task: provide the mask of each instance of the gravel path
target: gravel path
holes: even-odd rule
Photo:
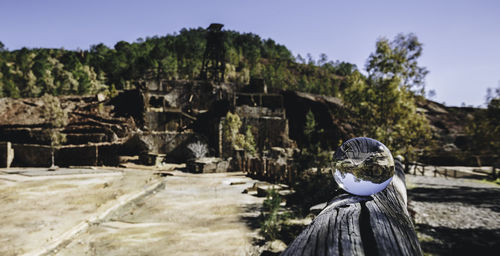
[[[468,255],[472,254],[487,255],[497,255],[500,250],[500,186],[476,181],[469,179],[459,179],[438,177],[406,175],[408,189],[409,209],[415,221],[416,227],[424,252],[433,255]]]

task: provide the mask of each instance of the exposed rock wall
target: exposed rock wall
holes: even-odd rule
[[[99,144],[77,145],[70,145],[57,147],[54,151],[54,156],[55,164],[59,166],[95,166],[100,165],[111,166],[115,166],[119,165],[119,155],[121,148],[121,144],[105,143],[101,143]],[[13,148],[15,153],[12,166],[21,167],[47,167],[51,166],[51,150],[52,152],[51,146],[31,144],[13,144]]]
[[[112,114],[113,106],[106,105],[107,101],[99,101],[97,97],[73,97],[65,96],[60,98],[62,109],[69,114],[69,124],[60,131],[68,136],[65,144],[70,145],[86,144],[90,142],[98,143],[103,142],[113,142],[127,136],[135,127],[134,122],[130,119],[117,117]],[[0,101],[0,141],[9,141],[13,143],[24,144],[51,144],[46,135],[44,137],[44,131],[48,126],[41,112],[42,101],[38,98],[17,99],[3,98]]]
[[[80,164],[113,164],[118,162],[114,155],[135,155],[147,152],[167,155],[167,160],[177,162],[186,160],[189,154],[186,145],[199,140],[209,145],[211,156],[220,156],[222,146],[221,120],[229,110],[236,113],[242,118],[242,133],[246,130],[246,125],[251,125],[258,150],[263,151],[272,147],[306,147],[308,142],[304,135],[306,116],[309,111],[313,112],[319,129],[324,130],[319,140],[325,148],[335,149],[341,142],[353,137],[360,136],[356,131],[360,120],[356,120],[337,98],[291,91],[277,91],[267,94],[261,85],[255,88],[233,84],[216,85],[208,82],[194,81],[150,81],[138,87],[142,89],[126,91],[109,100],[98,97],[82,96],[60,97],[61,105],[69,114],[69,125],[60,131],[67,135],[67,145],[74,145],[84,150],[91,144],[110,143],[114,145],[97,151],[98,157],[86,152],[88,158]],[[0,141],[11,141],[15,151],[18,147],[19,153],[15,152],[14,164],[36,165],[37,160],[40,166],[50,164],[46,147],[29,145],[31,144],[48,145],[49,141],[42,135],[47,126],[40,112],[41,99],[18,99],[0,98]],[[419,100],[417,109],[426,115],[432,126],[433,138],[437,146],[422,159],[426,162],[441,165],[464,164],[476,164],[474,152],[467,152],[470,140],[465,131],[468,117],[478,109],[448,107],[432,101]],[[61,151],[60,159],[64,158],[66,149]],[[122,146],[116,145],[128,141]],[[19,144],[27,144],[23,148]],[[107,157],[98,155],[104,153]]]
[[[45,145],[25,144],[13,144],[14,154],[14,159],[12,165],[16,167],[47,167],[51,166],[51,150],[50,146]]]
[[[304,129],[306,120],[306,116],[309,111],[313,111],[318,128],[324,130],[323,136],[320,140],[325,148],[329,147],[333,149],[337,147],[341,141],[356,137],[355,129],[356,125],[350,117],[348,110],[344,108],[340,99],[326,96],[303,93],[292,91],[283,91],[284,101],[284,106],[286,110],[286,117],[289,123],[290,139],[295,140],[300,147],[307,147],[307,141],[304,135]]]

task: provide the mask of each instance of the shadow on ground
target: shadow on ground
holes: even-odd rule
[[[255,230],[260,228],[262,219],[261,215],[254,214],[257,212],[261,212],[262,206],[262,204],[249,204],[242,207],[242,212],[245,213],[252,213],[250,214],[245,214],[242,216],[240,216],[241,221],[245,223],[250,229]]]
[[[433,238],[421,241],[421,245],[424,252],[434,255],[497,255],[500,251],[500,229],[486,230],[488,229],[454,229],[443,227],[434,227],[423,224],[417,224],[416,227],[417,232],[422,233]]]
[[[500,212],[500,189],[494,188],[477,188],[461,186],[445,187],[440,187],[419,187],[410,190],[408,194],[410,200],[424,202],[434,202],[439,203],[454,202],[458,202],[471,205],[480,208],[488,208],[493,211]]]
[[[423,251],[432,255],[499,255],[500,249],[500,229],[487,229],[481,228],[459,229],[442,226],[436,227],[425,224],[416,224],[416,231],[423,235],[424,239],[420,239]],[[437,186],[418,187],[408,191],[409,200],[428,203],[459,203],[482,209],[490,209],[491,211],[500,212],[500,189],[496,188],[483,188],[460,186]]]

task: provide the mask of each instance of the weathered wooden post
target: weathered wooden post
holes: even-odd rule
[[[395,174],[392,180],[384,190],[369,196],[360,196],[346,193],[335,197],[314,220],[289,246],[281,255],[422,255],[421,248],[407,209],[407,199],[404,170],[402,164],[396,159],[395,164]]]

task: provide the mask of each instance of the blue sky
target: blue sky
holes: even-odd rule
[[[427,90],[435,90],[437,94],[433,99],[451,105],[459,106],[463,103],[476,106],[483,104],[487,88],[500,86],[500,1],[474,0],[466,1],[456,0],[414,1],[370,0],[334,1],[258,0],[166,1],[88,0],[84,1],[58,0],[32,1],[20,0],[0,0],[0,40],[11,50],[27,47],[44,47],[72,49],[88,49],[90,45],[102,42],[111,47],[120,40],[133,41],[140,37],[171,34],[183,28],[207,27],[212,22],[224,23],[226,29],[244,32],[251,32],[285,45],[296,55],[306,56],[308,52],[316,58],[323,52],[332,60],[339,60],[354,63],[362,70],[369,54],[374,51],[376,40],[381,37],[392,38],[399,33],[415,33],[424,45],[424,51],[419,63],[431,70],[426,80]]]

